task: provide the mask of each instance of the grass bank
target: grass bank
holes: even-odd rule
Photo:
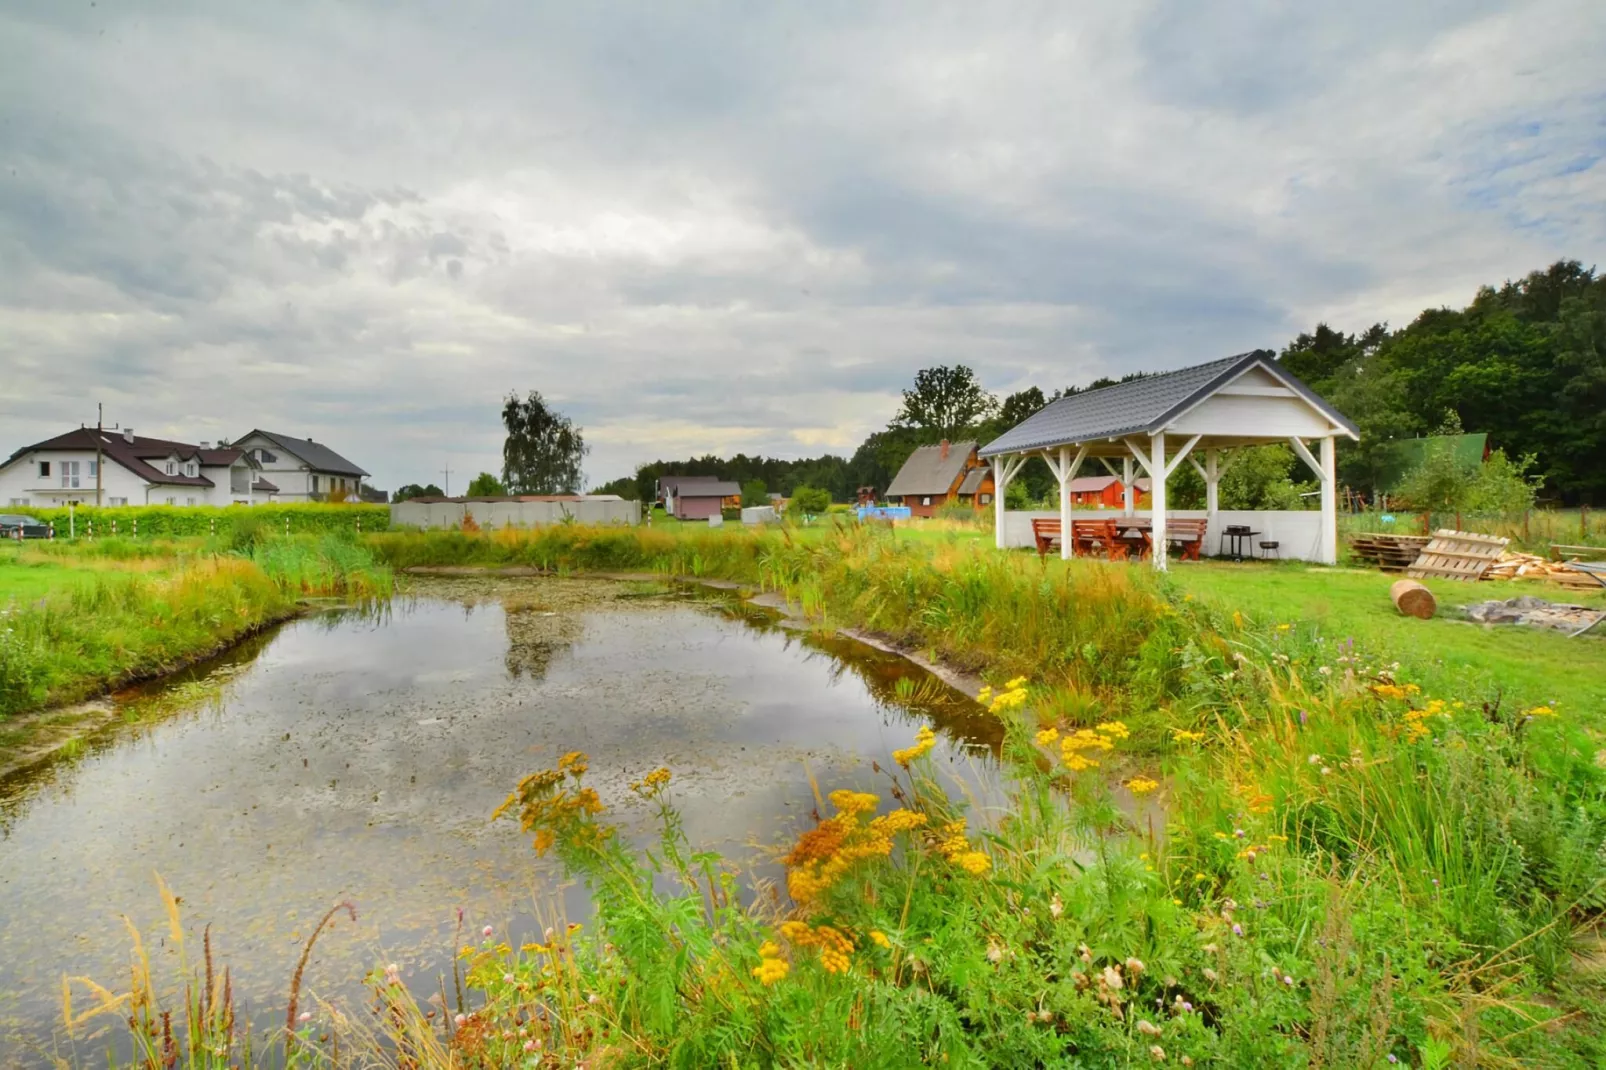
[[[237,544],[218,540],[175,542],[116,540],[28,547],[12,553],[0,571],[0,717],[78,700],[139,679],[160,675],[221,650],[256,630],[293,614],[302,598],[316,596],[367,598],[389,593],[391,574],[351,537],[326,534],[291,537],[253,537]]]
[[[1358,616],[1346,634],[1284,592],[1200,584],[1205,569],[1160,578],[1141,568],[1057,561],[852,527],[798,540],[785,531],[680,533],[560,528],[527,533],[380,535],[368,543],[390,565],[487,564],[720,576],[783,592],[823,623],[869,628],[985,673],[995,684],[984,700],[1003,726],[1006,806],[971,810],[942,791],[929,734],[915,735],[888,774],[892,803],[822,785],[817,823],[786,848],[785,893],[751,885],[736,861],[686,842],[674,805],[674,770],[644,774],[634,790],[658,815],[662,835],[650,854],[628,850],[574,752],[516,785],[504,813],[590,888],[598,914],[581,929],[556,923],[540,943],[511,948],[492,931],[466,944],[438,1008],[417,1004],[390,966],[369,978],[381,1013],[363,1021],[312,1005],[271,1031],[299,1065],[378,1060],[408,1066],[1219,1066],[1598,1066],[1605,1058],[1602,977],[1587,953],[1606,908],[1606,785],[1599,708],[1547,703],[1515,685],[1486,694],[1476,676],[1438,664],[1462,633],[1453,626],[1400,650]],[[243,1060],[246,1040],[212,971],[196,969],[165,1003],[139,974],[126,995],[78,987],[67,1020],[129,1011],[151,1064],[222,1065]],[[1165,830],[1128,827],[1114,793],[1160,794],[1171,817]],[[1601,659],[1598,646],[1577,646],[1576,659]],[[1302,584],[1345,574],[1312,571]]]

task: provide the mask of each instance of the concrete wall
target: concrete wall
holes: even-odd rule
[[[1207,557],[1221,553],[1220,532],[1226,525],[1246,525],[1260,534],[1245,542],[1247,553],[1251,543],[1255,554],[1259,554],[1258,542],[1279,541],[1281,556],[1286,559],[1319,561],[1321,517],[1320,511],[1281,512],[1277,511],[1221,511],[1216,514],[1215,522],[1209,526],[1203,551]],[[1007,511],[1005,515],[1005,545],[1012,547],[1030,547],[1034,545],[1031,524],[1033,518],[1059,518],[1058,511]],[[1072,519],[1110,519],[1112,511],[1072,510]],[[1167,510],[1167,518],[1207,518],[1207,513],[1202,510]],[[1136,510],[1134,516],[1152,517],[1150,510]]]
[[[471,514],[482,529],[535,527],[563,523],[565,516],[573,516],[577,524],[639,524],[641,520],[641,504],[632,501],[422,503],[409,501],[390,504],[391,524],[446,529],[460,528],[465,514]]]

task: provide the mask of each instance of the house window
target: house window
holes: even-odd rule
[[[277,461],[277,456],[269,450],[259,448],[253,451],[256,459],[259,463],[273,463]]]
[[[29,499],[25,498],[14,498],[9,499],[9,504],[12,506],[25,506],[29,504]]]
[[[315,493],[319,491],[319,478],[316,474],[311,477],[311,490]]]
[[[88,473],[91,478],[98,476],[98,461],[88,461]]]
[[[921,504],[924,506],[930,506],[932,503],[932,499],[929,495],[921,498]]]
[[[196,505],[196,498],[192,496],[193,497],[187,497],[186,502],[187,506],[192,506]]]
[[[176,474],[176,463],[170,459],[165,463],[165,473],[170,476]]]
[[[991,504],[993,497],[991,494],[984,493],[979,496],[979,501],[981,505],[986,505]]]
[[[110,497],[108,500],[109,505],[115,507],[128,505],[128,499],[125,497]]]
[[[65,461],[60,463],[61,475],[61,488],[80,488],[80,468],[81,462],[75,461]]]
[[[176,505],[176,498],[173,496],[168,496],[165,500],[165,504],[170,505]]]
[[[40,461],[38,474],[42,478],[48,478],[51,474],[51,462],[47,461]]]

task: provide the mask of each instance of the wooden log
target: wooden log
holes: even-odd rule
[[[1427,587],[1413,579],[1402,579],[1395,582],[1390,589],[1390,596],[1399,611],[1406,615],[1426,620],[1432,618],[1436,612],[1436,599]]]

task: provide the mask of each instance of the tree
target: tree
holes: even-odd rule
[[[618,478],[593,489],[592,493],[617,495],[625,500],[636,501],[640,499],[635,478],[627,476]]]
[[[489,472],[480,472],[469,484],[465,495],[471,497],[506,496],[507,492],[503,482]]]
[[[747,508],[759,507],[770,504],[767,486],[763,479],[753,479],[742,484],[741,493],[742,507]]]
[[[392,503],[399,503],[417,497],[444,497],[443,491],[436,485],[432,484],[422,485],[413,483],[402,485],[392,496]]]
[[[577,492],[583,484],[582,462],[588,451],[580,428],[548,406],[538,391],[532,390],[522,402],[516,393],[510,393],[505,400],[502,417],[507,433],[503,450],[503,481],[510,494],[552,494]]]
[[[822,515],[827,512],[831,504],[831,496],[827,490],[803,485],[794,488],[788,503],[788,513],[807,517]]]
[[[893,421],[894,425],[916,429],[927,443],[943,439],[955,440],[973,432],[998,410],[998,400],[982,388],[971,368],[963,365],[928,367],[917,372],[913,387],[903,391],[903,406]]]

